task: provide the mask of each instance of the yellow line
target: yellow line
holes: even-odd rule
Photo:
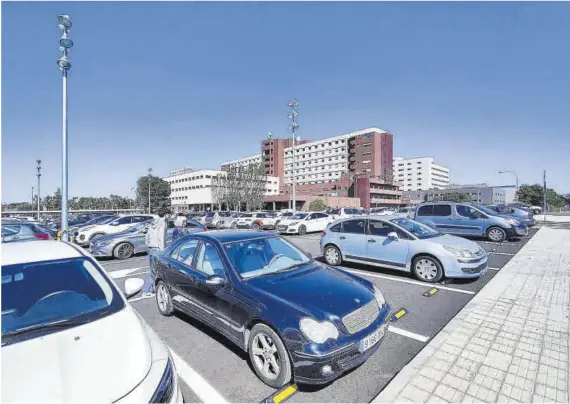
[[[273,398],[273,402],[276,403],[280,403],[289,397],[296,392],[296,387],[297,386],[293,385],[288,387]]]

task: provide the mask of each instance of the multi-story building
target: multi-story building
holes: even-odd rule
[[[227,162],[221,163],[221,171],[227,171],[231,168],[240,167],[244,167],[248,166],[252,164],[262,164],[262,154],[257,154],[255,155],[238,159]]]
[[[422,157],[405,159],[401,157],[395,157],[393,164],[394,179],[400,184],[403,191],[409,191],[435,189],[444,189],[449,185],[450,179],[449,168],[435,163],[433,157]]]
[[[170,184],[171,192],[171,206],[174,212],[193,210],[200,210],[213,209],[216,202],[212,192],[212,180],[219,175],[225,176],[227,172],[218,170],[195,170],[188,168],[172,171],[168,177],[163,179]],[[265,195],[279,195],[280,184],[278,177],[267,176],[266,181]]]
[[[498,186],[489,186],[486,184],[479,184],[475,185],[452,185],[445,189],[435,190],[437,189],[410,191],[404,191],[403,197],[412,201],[418,202],[423,201],[442,201],[448,199],[450,195],[463,194],[469,195],[474,203],[487,204],[505,204],[514,202],[516,195],[516,186],[512,185]]]

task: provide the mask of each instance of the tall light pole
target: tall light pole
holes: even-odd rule
[[[31,189],[32,190],[31,195],[31,206],[33,210],[34,200],[34,186],[32,186]]]
[[[501,174],[506,173],[510,173],[514,175],[516,180],[516,188],[515,201],[518,201],[518,197],[519,185],[518,174],[517,176],[516,172],[508,170],[504,170],[506,171],[500,171],[497,173]]]
[[[148,213],[151,214],[151,184],[152,168],[149,168],[148,171],[149,175],[148,188]]]
[[[133,211],[133,203],[135,198],[130,198],[133,196],[135,196],[135,188],[133,187],[132,186],[131,191],[132,195],[130,196],[129,197],[130,201],[130,205],[131,211]],[[132,213],[134,212],[130,212]]]
[[[40,188],[41,168],[41,160],[38,159],[36,160],[37,164],[37,168],[36,166],[37,172],[37,219],[39,222],[40,218],[40,201],[41,197]]]
[[[296,135],[296,131],[298,130],[299,126],[296,121],[298,115],[297,108],[298,104],[299,104],[298,100],[295,98],[287,104],[290,110],[288,117],[291,121],[291,124],[289,125],[289,129],[292,133],[293,142],[292,143],[292,209],[294,215],[296,211],[296,184],[295,161],[295,147],[297,142]]]
[[[67,112],[67,78],[71,65],[68,59],[68,53],[73,46],[73,42],[68,36],[72,23],[69,15],[58,15],[58,26],[61,30],[61,36],[59,42],[59,49],[62,53],[61,57],[57,60],[57,64],[62,72],[62,92],[63,96],[62,133],[62,181],[61,218],[62,216],[61,224],[62,234],[61,239],[64,241],[69,241],[68,228],[68,135]]]

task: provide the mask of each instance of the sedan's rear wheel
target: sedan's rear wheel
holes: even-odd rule
[[[121,243],[114,248],[113,252],[113,256],[117,259],[121,259],[123,260],[132,257],[134,250],[133,246],[129,243],[123,242],[125,243]]]
[[[161,314],[165,316],[170,316],[173,314],[174,310],[170,293],[167,286],[163,281],[159,281],[156,290],[156,296],[158,309]]]
[[[292,375],[292,369],[287,350],[280,338],[271,328],[263,324],[256,324],[251,331],[248,349],[250,360],[257,375],[262,381],[271,387],[275,388],[279,388],[291,381]]]
[[[231,224],[231,228],[234,229],[238,228],[237,227],[237,223],[235,222],[234,222]]]
[[[420,256],[415,258],[412,264],[412,270],[414,274],[419,280],[431,283],[435,283],[441,280],[443,276],[443,269],[439,261],[432,257],[428,256]]]
[[[342,257],[340,251],[337,247],[331,245],[326,247],[324,253],[325,261],[326,261],[328,265],[335,266],[340,265],[342,262]]]

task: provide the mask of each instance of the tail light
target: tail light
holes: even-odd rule
[[[324,237],[326,234],[326,232],[324,231],[321,233],[321,237]]]
[[[35,236],[36,238],[44,240],[49,240],[50,238],[51,237],[47,234],[43,233],[36,233]]]

